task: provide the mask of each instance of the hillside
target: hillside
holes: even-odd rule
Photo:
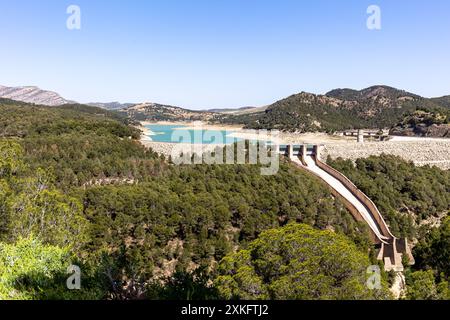
[[[203,111],[194,111],[174,106],[160,104],[154,103],[145,103],[132,106],[123,110],[131,118],[140,121],[198,121],[196,120],[208,121],[214,117],[215,113],[211,112]]]
[[[406,91],[397,89],[392,87],[379,85],[381,86],[373,86],[359,91],[350,89],[336,89],[331,91],[326,94],[326,96],[344,100],[357,101],[361,101],[368,100],[374,98],[383,97],[387,100],[380,102],[386,106],[394,104],[396,100],[418,100],[422,99],[420,96]]]
[[[445,96],[437,98],[432,98],[431,100],[435,103],[442,106],[450,108],[450,95],[446,96]]]
[[[83,185],[87,183],[106,181],[111,180],[140,179],[149,172],[153,172],[153,158],[157,157],[147,150],[136,141],[140,136],[140,131],[130,126],[130,120],[118,113],[84,105],[67,105],[58,107],[36,106],[9,100],[0,99],[0,140],[18,141],[25,151],[25,159],[33,170],[41,167],[51,170],[57,181],[57,185],[63,188]]]
[[[234,113],[234,114],[242,112],[250,111],[255,109],[255,107],[243,107],[239,108],[233,108],[211,109],[207,110],[208,112],[217,113]]]
[[[257,129],[275,129],[300,132],[321,131],[329,132],[340,131],[348,129],[371,128],[375,129],[392,127],[402,120],[405,113],[421,108],[443,108],[444,104],[432,99],[427,99],[405,91],[385,86],[374,86],[360,91],[349,89],[337,89],[329,92],[325,95],[317,95],[304,92],[290,96],[271,105],[261,112],[247,114],[222,116],[219,121],[226,123],[237,123],[244,124],[246,128]]]
[[[405,136],[437,137],[450,138],[450,109],[436,109],[434,110],[422,109],[417,110],[406,114],[403,120],[396,125],[390,130],[390,134],[394,135]]]
[[[125,109],[131,107],[135,105],[134,103],[129,103],[111,102],[107,103],[97,102],[91,102],[93,103],[88,103],[87,105],[101,108],[109,110],[120,110]]]

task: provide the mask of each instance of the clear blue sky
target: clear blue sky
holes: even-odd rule
[[[270,0],[70,0],[0,0],[0,84],[9,86],[34,85],[60,93],[66,98],[82,102],[101,101],[141,102],[150,101],[177,105],[198,109],[203,108],[253,106],[265,105],[300,91],[323,93],[338,87],[349,87],[359,89],[375,84],[386,84],[427,96],[438,96],[450,94],[450,1],[446,0]],[[82,28],[78,31],[69,31],[66,27],[66,8],[72,4],[80,5]],[[367,7],[372,4],[379,5],[382,11],[382,29],[378,31],[367,30]]]

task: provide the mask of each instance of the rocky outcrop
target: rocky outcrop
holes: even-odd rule
[[[416,136],[425,137],[446,138],[450,138],[450,111],[444,110],[436,111],[418,110],[405,116],[402,122],[393,127],[390,131],[390,135],[403,136]]]
[[[67,104],[72,102],[65,99],[55,92],[42,90],[40,88],[32,86],[20,87],[10,87],[0,86],[0,98],[10,99],[12,100],[29,103],[48,106],[57,106]]]
[[[444,125],[438,125],[434,124],[430,126],[423,124],[413,126],[404,128],[400,127],[396,127],[392,129],[389,134],[399,136],[414,136],[431,137],[435,137],[450,138],[450,125],[442,124]]]

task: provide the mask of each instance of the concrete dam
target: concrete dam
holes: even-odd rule
[[[410,263],[415,263],[406,239],[397,239],[391,232],[380,212],[371,199],[360,190],[346,177],[341,173],[320,160],[320,155],[322,146],[305,144],[303,145],[289,145],[280,147],[280,153],[289,158],[299,169],[304,170],[314,175],[319,178],[331,188],[333,195],[339,198],[357,221],[363,221],[368,225],[370,232],[371,239],[378,249],[377,259],[383,261],[385,266],[385,271],[403,271],[402,257],[405,255],[409,258]]]

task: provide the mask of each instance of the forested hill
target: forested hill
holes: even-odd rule
[[[54,107],[39,106],[8,100],[0,99],[0,139],[6,139],[19,142],[24,149],[26,158],[32,168],[49,168],[56,177],[57,184],[62,187],[79,186],[89,183],[97,183],[110,180],[131,180],[140,179],[159,170],[160,162],[155,154],[147,150],[136,140],[140,138],[141,131],[129,125],[132,121],[122,114],[100,108],[77,104]]]
[[[207,111],[195,111],[173,106],[154,103],[142,103],[126,108],[121,111],[126,112],[129,117],[141,121],[188,121],[207,121],[214,117],[215,113]]]
[[[429,99],[401,90],[385,86],[375,86],[360,91],[349,89],[338,89],[331,91],[325,95],[317,95],[303,92],[279,101],[268,107],[264,112],[260,112],[241,115],[227,115],[220,118],[220,122],[244,124],[246,128],[261,129],[274,129],[303,132],[316,131],[324,131],[329,132],[360,128],[368,128],[381,129],[390,128],[402,122],[406,113],[415,111],[416,109],[437,110],[448,109],[448,103],[445,98],[435,99]]]
[[[437,104],[450,108],[450,95],[446,96],[445,96],[437,98],[434,98],[431,100]]]
[[[360,90],[346,89],[336,89],[331,91],[326,94],[326,96],[336,98],[343,100],[356,101],[362,101],[370,99],[374,97],[384,97],[386,100],[385,104],[392,103],[398,99],[417,100],[423,99],[418,95],[402,90],[387,86],[373,86],[368,88]]]

